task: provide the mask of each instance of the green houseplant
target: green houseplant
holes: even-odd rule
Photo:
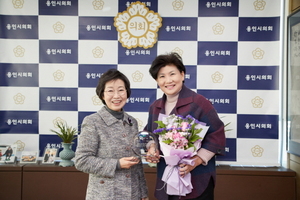
[[[67,167],[68,166],[73,166],[74,164],[72,160],[71,159],[75,157],[75,153],[72,149],[73,140],[75,140],[79,131],[75,128],[71,126],[68,126],[67,123],[62,123],[64,122],[57,121],[56,124],[59,130],[58,131],[51,129],[49,130],[52,132],[56,134],[62,139],[62,143],[63,149],[59,154],[60,159],[61,157],[61,163],[60,161],[59,166]]]
[[[58,121],[57,120],[56,125],[59,129],[59,131],[58,131],[51,129],[49,130],[52,132],[56,133],[62,140],[62,142],[66,143],[70,143],[77,138],[78,130],[75,128],[71,126],[68,126],[67,123],[63,123],[63,122]]]

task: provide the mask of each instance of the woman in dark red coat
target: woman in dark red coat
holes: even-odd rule
[[[201,148],[197,150],[197,155],[191,158],[195,160],[195,165],[193,166],[181,163],[179,171],[181,177],[188,173],[191,173],[191,180],[193,188],[192,192],[184,196],[167,195],[165,187],[165,183],[161,180],[166,164],[163,158],[153,159],[147,159],[147,161],[157,163],[157,180],[155,193],[155,197],[159,200],[187,199],[194,200],[210,200],[214,199],[214,188],[216,179],[215,158],[215,154],[225,154],[225,141],[224,124],[219,118],[217,113],[210,101],[209,101],[203,96],[194,92],[184,85],[184,79],[186,71],[181,58],[177,53],[169,53],[171,54],[160,55],[153,61],[149,71],[151,75],[156,81],[158,85],[164,94],[161,98],[157,100],[150,106],[149,113],[148,123],[145,128],[145,130],[152,132],[157,128],[157,124],[153,121],[157,121],[160,113],[163,114],[168,115],[172,114],[184,116],[191,115],[199,121],[206,123],[206,125],[210,127],[202,142]],[[151,144],[149,151],[150,153],[155,151]],[[157,158],[162,152],[157,151],[156,154]]]

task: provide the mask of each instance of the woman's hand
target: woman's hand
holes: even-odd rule
[[[157,163],[159,162],[159,158],[160,158],[159,152],[156,147],[155,144],[152,144],[149,148],[147,152],[145,160],[148,162],[153,163]]]
[[[179,165],[180,169],[179,167],[179,173],[181,177],[183,177],[190,172],[195,168],[203,163],[203,160],[198,156],[196,155],[194,156],[190,159],[194,160],[195,164],[193,166],[191,165],[183,164],[183,163]]]
[[[138,164],[140,161],[140,159],[136,157],[124,157],[119,160],[120,166],[122,168],[128,169],[132,166]]]

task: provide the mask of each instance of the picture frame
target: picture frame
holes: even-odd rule
[[[287,91],[286,112],[287,118],[286,123],[287,138],[288,148],[288,152],[295,155],[300,156],[300,131],[299,133],[300,127],[300,108],[299,104],[300,92],[300,78],[299,80],[300,74],[300,10],[299,10],[288,16],[287,23],[287,28],[288,34],[287,41],[287,49],[288,53],[287,54]]]
[[[2,144],[4,145],[0,145],[0,165],[1,163],[6,164],[8,164],[15,163],[17,156],[16,158],[17,149],[17,145],[15,144],[10,145],[6,145]]]
[[[42,162],[40,163],[45,164],[54,164],[55,162],[56,157],[58,152],[58,148],[45,148],[44,153],[42,158]]]
[[[21,163],[37,163],[38,157],[38,152],[36,151],[23,151],[21,155],[20,162]]]

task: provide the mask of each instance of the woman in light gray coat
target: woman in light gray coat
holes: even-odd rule
[[[138,125],[136,119],[124,112],[123,108],[127,100],[131,93],[130,87],[130,83],[126,76],[117,70],[111,69],[102,75],[96,89],[96,93],[102,101],[104,105],[98,112],[85,117],[82,124],[82,128],[76,151],[75,162],[75,167],[79,170],[89,174],[89,180],[87,188],[86,200],[146,200],[148,192],[144,175],[143,166],[139,158],[135,156],[136,149],[133,144],[134,137],[138,134]]]

